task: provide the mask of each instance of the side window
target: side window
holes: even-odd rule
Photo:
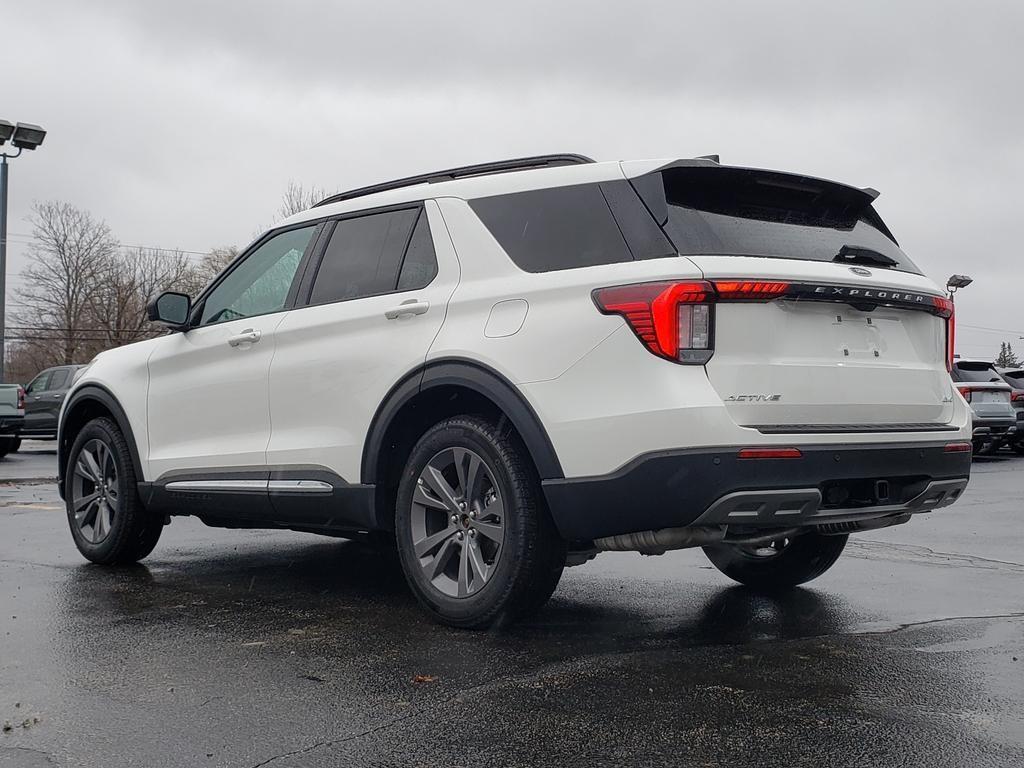
[[[675,251],[627,181],[598,183],[542,189],[470,200],[470,206],[516,265],[527,272],[542,272],[624,262],[640,259],[675,255]]]
[[[67,385],[69,376],[69,369],[65,368],[61,368],[53,371],[47,386],[48,390],[58,390],[63,388]]]
[[[313,283],[310,304],[318,304],[339,301],[387,293],[395,290],[403,255],[418,214],[418,208],[366,215],[338,221],[325,251]]]
[[[282,232],[268,240],[251,253],[217,285],[206,298],[199,325],[206,325],[283,310],[296,271],[316,227],[312,226]]]
[[[36,393],[46,391],[49,379],[51,375],[51,371],[44,371],[36,376],[26,388],[26,393]]]
[[[399,276],[397,289],[401,291],[416,290],[426,287],[434,278],[437,274],[438,269],[436,257],[426,211],[421,211],[408,246]]]

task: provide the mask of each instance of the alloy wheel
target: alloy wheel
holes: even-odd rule
[[[498,565],[505,533],[504,502],[491,469],[480,455],[469,449],[458,447],[441,450],[426,465],[418,478],[412,502],[411,519],[413,549],[426,578],[437,590],[450,597],[463,598],[476,594],[490,579]]]
[[[92,544],[99,544],[109,536],[120,507],[120,492],[117,467],[113,451],[109,445],[100,439],[92,439],[84,444],[76,460],[71,487],[71,500],[74,523],[85,540]]]

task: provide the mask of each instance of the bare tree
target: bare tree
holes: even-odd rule
[[[111,259],[88,295],[89,326],[91,330],[90,345],[96,352],[148,338],[159,333],[160,329],[149,324],[146,314],[146,304],[150,298],[166,290],[190,288],[195,282],[196,265],[182,252],[135,248],[123,252]]]
[[[222,272],[240,253],[239,249],[234,246],[222,246],[214,248],[202,257],[201,261],[194,265],[193,277],[194,281],[187,293],[194,297],[208,284]]]
[[[77,363],[85,353],[84,347],[93,340],[91,300],[101,277],[108,274],[118,249],[118,242],[105,222],[96,220],[87,212],[64,202],[51,201],[35,204],[30,219],[33,229],[33,241],[29,248],[29,265],[22,271],[23,287],[17,291],[22,307],[16,315],[26,339],[36,342],[38,359],[48,365]]]
[[[327,192],[322,188],[314,185],[307,190],[302,185],[292,180],[288,184],[285,192],[282,197],[282,202],[278,212],[279,219],[283,219],[300,212],[307,210],[328,196]]]

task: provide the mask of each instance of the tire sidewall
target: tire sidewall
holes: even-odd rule
[[[128,535],[132,517],[135,492],[135,473],[129,457],[123,447],[124,440],[119,431],[106,419],[96,419],[85,426],[78,434],[69,453],[64,478],[66,512],[70,529],[76,546],[83,555],[95,562],[109,561],[115,557],[121,543]],[[117,470],[121,505],[114,518],[110,534],[101,543],[95,544],[85,539],[74,518],[73,501],[73,477],[79,455],[84,445],[92,439],[102,440],[112,452]]]
[[[527,527],[532,510],[528,500],[515,493],[515,484],[508,466],[491,441],[501,437],[491,436],[461,420],[458,424],[444,423],[429,431],[417,444],[411,453],[401,477],[396,502],[396,542],[404,573],[415,595],[428,609],[454,624],[477,624],[482,616],[497,613],[501,605],[505,603],[519,578],[519,566],[530,535]],[[496,570],[478,592],[464,598],[454,598],[440,592],[428,581],[413,549],[411,518],[412,512],[412,499],[417,480],[428,462],[441,451],[453,447],[463,447],[474,451],[481,457],[497,485],[504,505],[504,538]]]

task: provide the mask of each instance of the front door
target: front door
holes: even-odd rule
[[[233,266],[198,303],[192,315],[193,328],[161,339],[149,360],[150,380],[148,407],[149,467],[153,479],[168,481],[167,473],[175,472],[175,481],[183,488],[203,482],[222,485],[225,490],[243,488],[245,478],[258,480],[266,465],[266,449],[270,434],[268,378],[277,329],[285,317],[288,297],[300,263],[311,244],[316,226],[311,225],[283,231],[268,237]]]
[[[25,392],[25,414],[22,432],[36,434],[45,433],[50,426],[56,433],[56,421],[48,425],[48,407],[52,398],[50,397],[49,384],[51,377],[60,369],[47,369],[36,376],[27,386]]]

